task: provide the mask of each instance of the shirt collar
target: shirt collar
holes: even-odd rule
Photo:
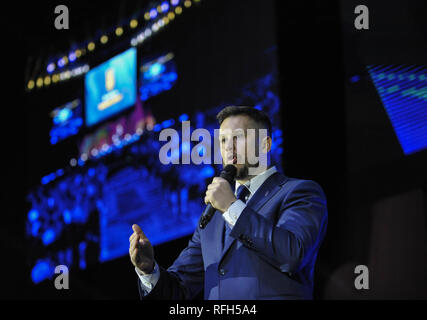
[[[277,170],[275,166],[273,166],[256,176],[244,184],[249,190],[251,194],[254,194],[258,189],[270,176],[276,172],[277,172]],[[235,190],[239,189],[237,188],[241,185],[240,183],[236,181]]]

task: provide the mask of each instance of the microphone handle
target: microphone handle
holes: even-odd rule
[[[199,222],[199,227],[202,229],[204,229],[208,223],[212,218],[215,212],[216,211],[214,207],[209,203],[206,207],[203,213]]]

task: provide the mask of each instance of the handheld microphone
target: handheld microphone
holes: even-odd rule
[[[209,203],[206,207],[199,221],[199,227],[203,230],[212,218],[216,210],[213,206]],[[234,182],[237,172],[237,171],[236,167],[230,164],[223,169],[220,175],[220,177],[225,179],[226,180],[232,185]]]

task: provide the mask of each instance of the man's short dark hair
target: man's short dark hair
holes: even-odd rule
[[[223,109],[218,113],[216,117],[220,126],[223,121],[227,118],[231,116],[241,115],[245,115],[255,122],[259,128],[267,129],[267,135],[271,137],[272,135],[272,125],[268,115],[264,112],[255,108],[246,106],[228,106]]]

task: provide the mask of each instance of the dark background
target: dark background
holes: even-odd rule
[[[182,43],[175,42],[172,31],[166,30],[152,40],[145,50],[161,50],[171,47],[177,50],[192,48],[222,57],[220,65],[208,65],[203,70],[190,66],[204,64],[195,56],[188,56],[187,77],[194,79],[194,89],[180,87],[189,109],[197,110],[200,105],[213,106],[218,103],[217,91],[225,101],[233,98],[235,84],[262,73],[266,66],[256,63],[254,52],[264,47],[277,46],[278,69],[284,139],[284,172],[289,176],[316,180],[324,189],[328,198],[329,220],[327,236],[319,254],[316,272],[315,299],[425,299],[427,295],[427,216],[426,201],[427,189],[426,150],[404,157],[380,100],[364,66],[371,63],[426,64],[427,14],[423,1],[363,1],[370,8],[370,30],[358,31],[353,28],[355,1],[311,1],[307,2],[263,1],[202,1],[199,16],[191,10],[173,23],[174,32],[187,34]],[[10,5],[5,22],[4,76],[6,81],[19,83],[17,90],[10,89],[3,105],[2,127],[3,147],[2,202],[4,206],[3,220],[0,226],[2,257],[1,271],[2,299],[137,299],[136,276],[127,256],[70,275],[70,290],[56,291],[51,283],[32,285],[25,257],[28,249],[25,245],[26,192],[45,174],[62,166],[66,158],[61,152],[52,153],[46,144],[41,106],[29,105],[22,76],[27,70],[24,65],[28,57],[38,57],[45,52],[66,50],[72,42],[95,33],[100,28],[115,24],[123,17],[129,17],[133,11],[143,9],[148,2],[126,1],[115,3],[77,1],[28,3],[23,11],[16,5]],[[155,247],[156,259],[162,266],[168,266],[185,246],[189,237]],[[365,263],[370,269],[371,290],[365,291],[354,290],[354,266]],[[57,30],[53,28],[54,6],[65,3],[70,9],[70,30]],[[58,89],[71,95],[82,89],[78,81],[71,81]],[[350,84],[349,77],[360,74],[361,81]],[[169,110],[170,114],[179,114],[184,110]],[[42,100],[45,93],[40,93],[36,101]],[[248,72],[248,65],[256,69]]]

